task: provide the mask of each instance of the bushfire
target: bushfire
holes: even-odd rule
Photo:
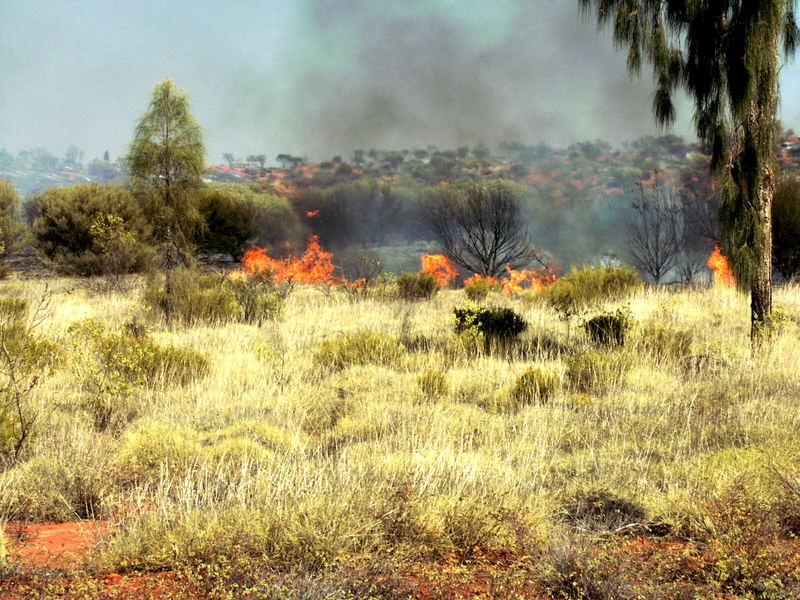
[[[440,287],[447,287],[451,281],[457,277],[458,273],[454,265],[443,254],[423,254],[421,258],[422,266],[422,272],[427,273],[433,276]]]
[[[304,283],[314,283],[335,286],[342,282],[334,275],[335,267],[332,262],[333,254],[323,250],[319,242],[318,236],[313,235],[308,238],[308,242],[306,250],[302,257],[293,256],[285,259],[276,259],[269,256],[266,249],[254,245],[244,254],[240,271],[233,273],[234,277],[261,277],[272,276],[276,282],[290,281]]]
[[[515,270],[507,266],[508,277],[501,280],[502,292],[508,294],[519,294],[528,291],[540,291],[555,281],[556,277],[550,273],[541,273],[535,270]]]
[[[715,248],[709,257],[706,265],[711,268],[713,272],[715,288],[731,288],[735,287],[735,279],[727,258],[722,253],[721,249],[718,244],[715,244]]]

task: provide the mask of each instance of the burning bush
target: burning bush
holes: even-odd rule
[[[571,272],[538,292],[537,296],[565,315],[571,315],[593,305],[601,302],[618,300],[640,288],[642,283],[636,271],[631,267],[609,267],[597,268],[589,266],[584,266],[580,268],[573,268]]]
[[[314,354],[316,361],[322,366],[336,370],[340,370],[352,365],[379,364],[392,367],[397,365],[402,361],[404,354],[404,349],[398,339],[381,332],[366,330],[325,340],[315,349]]]
[[[490,292],[501,292],[501,287],[500,283],[496,278],[484,276],[476,274],[464,281],[464,290],[465,294],[470,301],[479,302],[484,301]]]
[[[614,345],[619,346],[624,345],[626,335],[631,327],[632,321],[630,310],[626,308],[621,308],[614,312],[608,312],[592,317],[583,324],[583,328],[593,343],[604,346]]]
[[[408,273],[402,275],[397,279],[398,293],[399,297],[405,300],[426,300],[431,298],[437,294],[440,288],[434,276],[428,273],[421,272],[416,274]]]
[[[422,266],[421,273],[425,273],[433,276],[438,286],[442,287],[446,287],[459,275],[454,265],[443,254],[423,254],[421,258]]]

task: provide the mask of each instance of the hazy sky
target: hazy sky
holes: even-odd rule
[[[318,158],[335,154],[350,155],[354,148],[450,147],[515,140],[533,144],[541,140],[560,146],[579,140],[602,138],[617,142],[657,132],[650,113],[651,84],[649,76],[630,81],[623,54],[615,50],[608,36],[580,17],[576,0],[237,0],[0,0],[0,147],[13,152],[41,146],[61,156],[72,143],[94,158],[108,149],[114,158],[125,151],[137,119],[146,108],[153,84],[170,75],[190,96],[194,115],[204,128],[209,162],[220,163],[222,153],[275,155],[283,151]],[[782,71],[782,116],[787,126],[800,126],[800,66],[793,62]],[[689,114],[683,109],[675,133],[690,134]]]

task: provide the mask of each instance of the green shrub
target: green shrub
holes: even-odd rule
[[[256,194],[243,184],[226,184],[212,183],[202,188],[198,195],[198,209],[203,218],[205,226],[198,239],[198,247],[202,250],[228,253],[237,259],[241,256],[249,241],[253,239],[257,233],[254,223]]]
[[[574,390],[585,393],[601,393],[617,385],[631,367],[631,361],[627,355],[617,352],[605,352],[589,351],[566,357],[566,379]]]
[[[583,328],[593,343],[603,346],[620,346],[624,345],[626,335],[631,327],[632,319],[630,310],[621,308],[614,312],[608,312],[592,317],[583,324]]]
[[[543,404],[548,402],[553,396],[558,389],[559,381],[558,375],[552,371],[540,366],[533,366],[526,369],[516,380],[510,392],[510,396],[515,406],[520,406],[530,404]]]
[[[448,387],[446,374],[440,370],[431,370],[420,374],[417,378],[417,384],[423,394],[430,397],[439,397],[446,394]]]
[[[32,200],[33,212],[38,214],[32,226],[38,250],[44,259],[62,273],[73,275],[100,275],[107,272],[110,261],[129,272],[140,272],[151,268],[154,256],[153,250],[148,244],[150,237],[150,228],[138,202],[126,188],[114,185],[81,184],[69,187],[48,189]],[[114,219],[118,231],[124,232],[123,243],[111,243],[98,234],[97,219]]]
[[[0,255],[3,259],[17,255],[24,250],[30,240],[30,232],[27,225],[20,217],[20,199],[14,186],[8,179],[0,179]],[[8,265],[0,262],[0,268],[8,269]]]
[[[399,297],[406,300],[424,300],[429,299],[436,295],[440,288],[434,276],[427,273],[422,272],[414,274],[412,273],[407,273],[400,276],[397,281],[398,291]]]
[[[528,327],[525,320],[510,308],[481,306],[468,302],[465,306],[453,309],[454,321],[454,330],[456,334],[483,341],[484,349],[488,352],[494,344],[506,345],[515,341],[520,334]]]
[[[176,269],[167,273],[163,279],[153,279],[144,290],[144,301],[151,313],[169,321],[176,320],[188,326],[201,324],[218,325],[233,321],[260,325],[265,321],[280,315],[286,297],[291,291],[291,285],[274,283],[270,278],[239,278],[227,277],[216,274],[203,274],[190,269]]]
[[[557,280],[551,285],[536,293],[536,297],[540,298],[557,310],[567,315],[574,314],[586,308],[601,302],[618,300],[640,288],[642,283],[635,269],[631,267],[611,267],[597,268],[589,266],[584,266],[580,268],[573,268],[569,274]]]
[[[463,289],[467,298],[471,301],[476,302],[480,302],[486,299],[490,292],[498,292],[502,289],[499,283],[495,278],[478,277],[476,276],[469,279],[465,284]]]
[[[137,483],[157,480],[162,473],[168,473],[170,477],[181,477],[198,462],[204,452],[198,435],[190,430],[156,422],[145,422],[126,432],[121,441],[115,460],[115,468],[117,476],[121,482]]]
[[[336,370],[340,370],[352,365],[377,364],[391,367],[396,366],[402,361],[404,354],[404,348],[397,338],[381,332],[366,330],[324,340],[314,351],[315,360],[323,366]]]
[[[256,234],[254,242],[262,247],[274,247],[287,241],[291,241],[300,237],[300,223],[296,213],[291,204],[286,198],[272,194],[258,193],[247,197],[247,202],[251,204],[253,212],[253,224]]]

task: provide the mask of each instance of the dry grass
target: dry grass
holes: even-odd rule
[[[98,431],[87,416],[81,388],[67,364],[41,383],[32,398],[40,415],[37,432],[22,462],[0,474],[0,514],[7,519],[68,519],[91,516],[110,519],[112,535],[101,548],[101,563],[115,569],[161,569],[214,557],[243,554],[270,559],[272,565],[319,567],[350,558],[389,554],[413,558],[469,553],[473,548],[525,550],[557,529],[574,527],[563,513],[582,494],[602,490],[640,509],[635,523],[614,522],[616,526],[659,526],[689,535],[710,535],[707,506],[722,497],[724,484],[748,478],[742,491],[755,506],[783,497],[771,469],[776,465],[790,480],[797,472],[800,382],[800,288],[781,288],[775,296],[791,318],[770,346],[754,357],[749,348],[746,298],[732,291],[646,289],[605,309],[629,305],[635,323],[624,348],[612,350],[630,365],[615,381],[575,387],[564,377],[572,354],[591,351],[577,318],[567,322],[540,303],[495,295],[489,300],[518,310],[530,324],[518,351],[505,356],[474,355],[450,344],[452,307],[463,303],[463,291],[444,291],[428,302],[354,301],[337,291],[300,287],[289,297],[282,317],[261,327],[239,324],[196,328],[150,326],[155,342],[191,348],[207,355],[212,366],[208,376],[181,386],[135,387],[125,398],[134,409],[118,432]],[[70,324],[91,316],[113,329],[142,314],[138,292],[96,294],[76,280],[49,281],[52,309],[40,332],[62,341]],[[319,365],[319,348],[332,338],[374,331],[402,341],[413,336],[433,342],[423,349],[409,345],[397,360],[370,360],[369,353],[337,370]],[[520,376],[533,366],[553,375],[546,402],[509,402]],[[655,323],[666,337],[671,330],[691,333],[690,353],[662,351],[642,339]],[[42,282],[0,281],[0,294],[35,299],[45,291]],[[532,341],[546,334],[559,344],[546,348]],[[437,386],[420,385],[434,372]],[[795,510],[784,502],[782,512]]]

